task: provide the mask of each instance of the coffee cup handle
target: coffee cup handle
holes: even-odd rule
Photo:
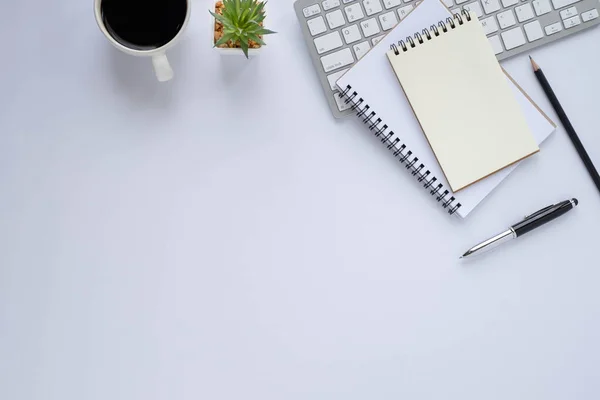
[[[173,71],[165,54],[163,53],[152,56],[152,61],[157,79],[161,82],[165,82],[171,80],[174,75]]]

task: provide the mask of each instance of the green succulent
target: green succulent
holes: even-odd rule
[[[255,0],[223,0],[223,15],[209,11],[217,21],[221,22],[223,26],[223,36],[215,43],[215,47],[219,46],[231,40],[235,43],[238,42],[247,59],[248,57],[249,39],[263,46],[266,45],[260,36],[264,35],[277,33],[264,28],[261,24],[265,18],[265,11],[264,9],[266,2]]]

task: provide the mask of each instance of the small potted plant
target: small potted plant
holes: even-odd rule
[[[263,40],[264,35],[276,33],[272,31],[264,28],[265,12],[266,1],[252,0],[222,0],[215,3],[215,12],[209,11],[214,18],[214,24],[213,45],[221,54],[234,55],[244,55],[247,59],[250,56],[257,55],[262,46],[266,45]]]

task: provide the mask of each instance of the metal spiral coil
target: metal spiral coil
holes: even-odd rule
[[[409,47],[416,47],[416,41],[420,44],[424,43],[423,35],[429,40],[431,40],[433,36],[440,36],[440,28],[443,33],[450,31],[448,29],[454,29],[459,25],[463,25],[467,21],[471,21],[471,16],[467,10],[461,10],[462,17],[459,13],[453,14],[444,21],[439,21],[437,25],[431,25],[429,29],[425,28],[421,33],[417,32],[412,36],[408,36],[405,40],[399,40],[397,44],[392,44],[390,47],[396,55],[400,54],[399,46],[403,52],[407,52]]]
[[[446,22],[449,24],[452,29],[453,29],[457,26],[456,25],[454,22],[454,18],[450,17],[448,17],[447,19],[446,17]],[[458,14],[454,14],[457,16],[458,16]]]
[[[374,110],[370,108],[352,87],[348,85],[338,96],[344,98],[345,103],[350,105],[356,114],[375,136],[391,151],[393,156],[414,176],[418,183],[422,183],[424,188],[430,190],[430,193],[443,208],[448,210],[449,215],[453,215],[462,205],[456,201],[455,196],[450,196],[450,191],[444,188],[443,184],[438,182],[437,178],[431,175],[430,170],[426,169],[424,164],[420,162],[418,157],[414,156],[412,152],[393,131],[389,130],[388,125],[384,123]]]

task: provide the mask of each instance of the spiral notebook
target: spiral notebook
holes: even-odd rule
[[[387,52],[387,56],[452,191],[456,192],[506,167],[538,152],[539,148],[531,132],[475,13],[464,10],[427,29],[401,40]],[[468,115],[460,115],[465,110],[469,110]]]
[[[440,21],[446,22],[451,13],[439,0],[424,0],[415,8],[392,30],[345,74],[337,81],[337,85],[358,116],[392,153],[448,213],[466,217],[520,163],[515,163],[455,193],[450,187],[440,166],[411,108],[386,55],[392,44],[399,46],[400,40],[407,41],[407,36],[414,40],[416,31],[421,35],[431,34],[429,26],[438,26]],[[555,129],[555,125],[506,73],[509,86],[520,107],[527,124],[537,144],[543,142]],[[456,119],[469,117],[470,110],[466,109],[454,115]],[[441,74],[444,68],[443,59],[436,60]],[[441,89],[431,91],[430,96],[436,96]]]

